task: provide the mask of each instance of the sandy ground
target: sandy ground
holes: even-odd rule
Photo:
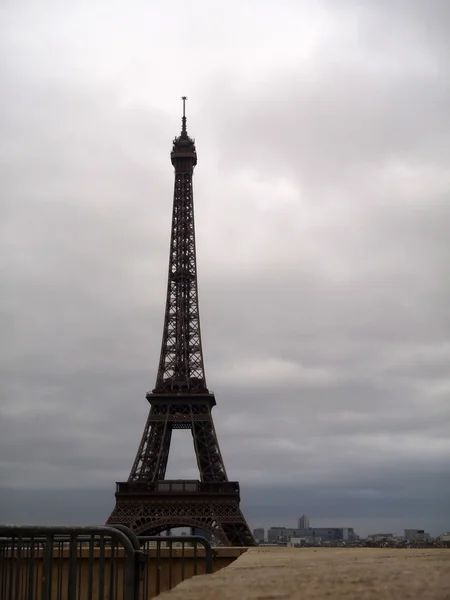
[[[352,600],[387,599],[450,600],[450,549],[350,549],[252,548],[229,566],[212,575],[199,576],[181,583],[174,589],[159,596],[159,600],[205,600],[284,599],[319,600],[323,598]]]

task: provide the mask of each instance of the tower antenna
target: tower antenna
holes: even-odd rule
[[[182,133],[184,133],[184,135],[187,131],[186,126],[186,121],[185,106],[187,98],[188,97],[184,96],[182,97],[183,105],[182,126]]]

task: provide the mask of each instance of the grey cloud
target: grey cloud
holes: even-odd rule
[[[450,458],[448,395],[450,388],[448,373],[450,324],[448,277],[449,248],[448,69],[441,59],[450,48],[444,32],[448,10],[442,2],[419,3],[381,2],[368,8],[352,2],[323,3],[323,14],[308,9],[321,34],[308,55],[286,49],[270,19],[274,5],[267,1],[257,12],[254,31],[211,29],[223,43],[205,57],[205,37],[183,50],[186,68],[179,71],[180,50],[170,27],[172,54],[165,54],[164,28],[168,16],[161,7],[161,31],[148,41],[135,17],[127,16],[136,41],[124,31],[124,62],[120,70],[112,68],[118,47],[90,62],[73,29],[67,29],[67,51],[38,67],[36,57],[51,55],[51,43],[43,40],[40,53],[26,61],[19,51],[24,42],[14,31],[3,37],[0,113],[1,145],[0,295],[1,359],[0,468],[3,487],[0,520],[22,520],[27,513],[23,488],[39,495],[41,519],[47,520],[45,487],[57,490],[68,509],[55,514],[67,521],[71,508],[68,488],[94,491],[76,517],[87,522],[105,517],[113,500],[113,483],[127,477],[148,413],[145,394],[154,382],[162,327],[173,181],[169,157],[171,140],[180,126],[173,93],[191,73],[188,130],[196,137],[199,156],[195,185],[201,318],[208,382],[217,395],[216,425],[230,478],[240,480],[251,523],[268,525],[307,512],[319,520],[354,520],[365,530],[384,521],[398,529],[424,521],[437,530],[444,529]],[[172,477],[196,477],[191,439],[176,435],[169,470]],[[278,49],[268,66],[248,49],[260,46],[259,32],[269,27]],[[34,48],[51,21],[66,23],[66,17],[50,10],[26,44]],[[115,11],[97,27],[100,42],[110,38],[121,20]],[[304,22],[303,10],[286,1],[281,12],[293,23]],[[154,53],[166,56],[163,73],[138,52]],[[142,80],[130,82],[130,73],[146,73]],[[85,10],[81,4],[74,22],[81,22]],[[233,63],[237,51],[242,52],[242,64]],[[136,89],[155,91],[136,98]],[[141,21],[149,17],[139,3]]]

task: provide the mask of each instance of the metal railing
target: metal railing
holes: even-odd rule
[[[211,574],[213,570],[213,564],[215,552],[206,538],[199,536],[138,536],[142,551],[150,558],[144,566],[141,572],[141,599],[146,600],[158,595],[163,591],[171,589],[184,580],[199,574]]]
[[[138,537],[127,527],[119,525],[113,527],[107,526],[79,527],[0,526],[0,600],[147,600],[173,587],[185,579],[200,574],[212,573],[215,553],[206,539],[199,536],[166,536]]]
[[[131,531],[126,533],[111,527],[78,527],[0,526],[0,600],[94,600],[138,600],[140,574],[139,563],[146,558],[140,551],[136,536]]]

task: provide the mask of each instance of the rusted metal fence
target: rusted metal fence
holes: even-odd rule
[[[0,600],[148,600],[185,579],[201,573],[212,573],[214,553],[208,541],[198,536],[136,537],[132,531],[122,526],[74,527],[0,526]]]

